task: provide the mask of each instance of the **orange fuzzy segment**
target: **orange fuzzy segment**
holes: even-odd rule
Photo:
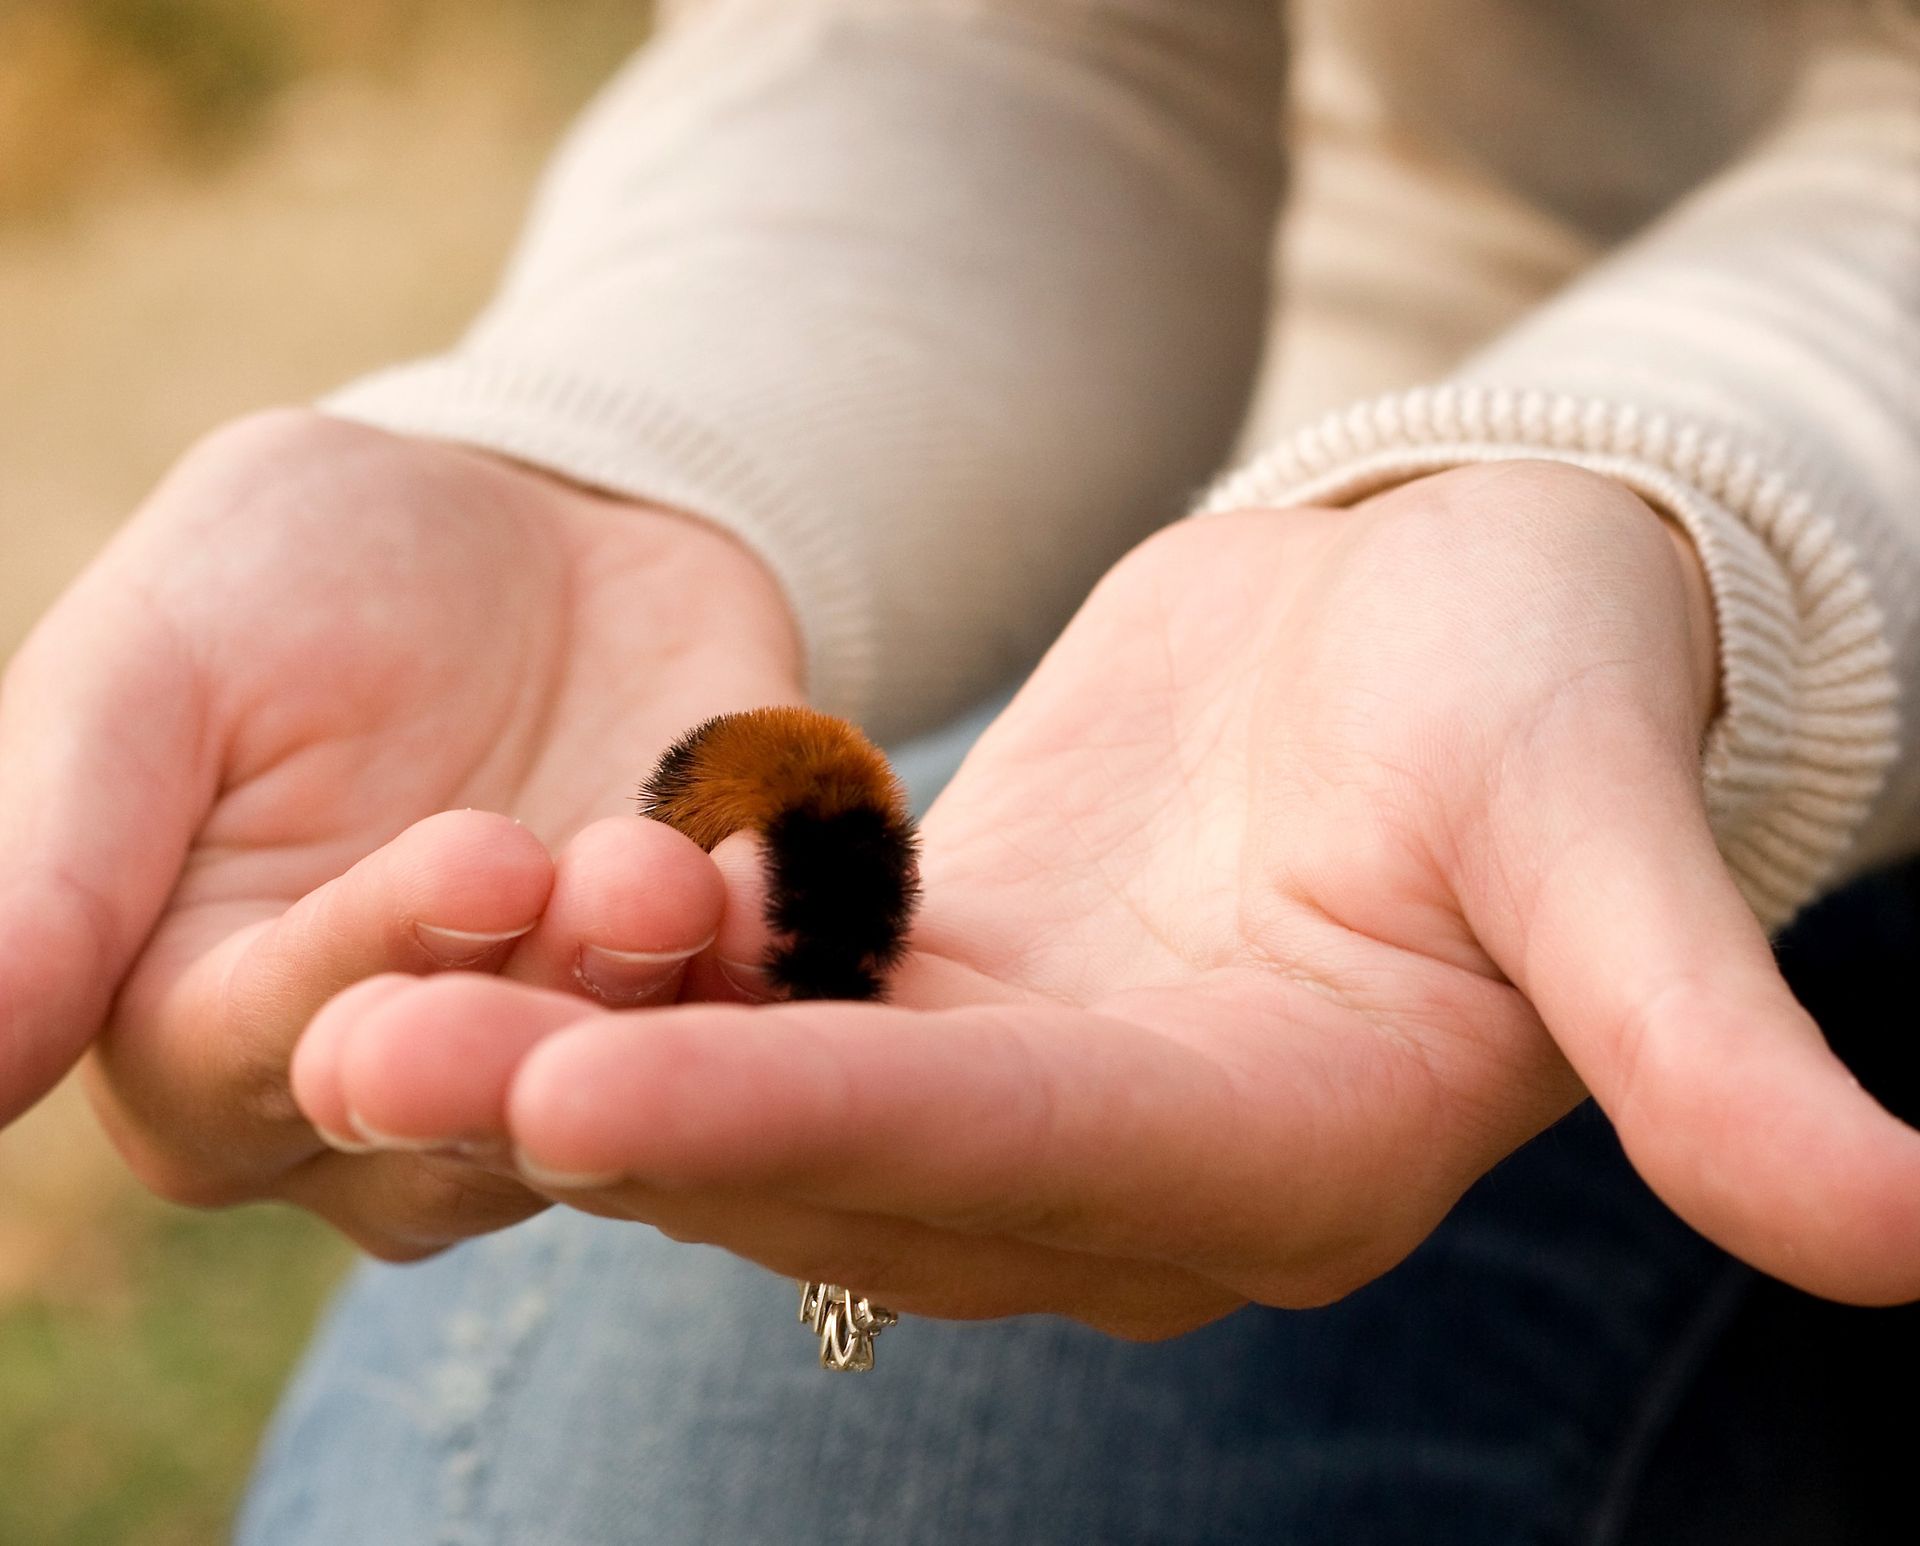
[[[883,753],[846,721],[802,707],[771,707],[722,716],[698,727],[669,752],[647,797],[647,815],[669,824],[708,851],[737,830],[763,831],[782,813],[801,808],[824,818],[863,808],[907,818],[904,792]]]

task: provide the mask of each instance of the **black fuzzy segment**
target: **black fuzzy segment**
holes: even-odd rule
[[[664,807],[686,795],[692,784],[695,762],[703,740],[719,721],[715,716],[688,730],[664,753],[639,792],[641,813],[649,817],[658,816]]]
[[[766,965],[772,982],[794,999],[877,999],[883,995],[885,971],[899,959],[919,889],[915,837],[911,826],[897,815],[866,806],[825,816],[804,806],[784,812],[764,831],[771,886],[766,909],[767,922],[786,942],[773,951]]]

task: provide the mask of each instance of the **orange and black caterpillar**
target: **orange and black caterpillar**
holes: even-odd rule
[[[808,708],[774,707],[718,716],[692,729],[665,753],[639,793],[643,814],[672,826],[709,851],[734,831],[755,831],[763,839],[768,872],[766,919],[778,942],[764,965],[770,981],[794,999],[874,999],[883,996],[885,974],[900,958],[919,891],[916,837],[900,782],[883,754],[849,723]]]

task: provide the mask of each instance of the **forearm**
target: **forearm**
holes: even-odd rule
[[[1920,831],[1920,774],[1911,750],[1920,676],[1920,354],[1920,91],[1914,67],[1892,53],[1836,53],[1809,72],[1806,94],[1773,139],[1438,386],[1344,411],[1281,446],[1222,489],[1214,502],[1349,500],[1421,473],[1469,461],[1546,455],[1613,475],[1682,523],[1697,544],[1715,592],[1724,705],[1704,757],[1709,802],[1723,850],[1757,911],[1774,924],[1844,872],[1910,845]]]
[[[1254,369],[1279,160],[1273,145],[1281,46],[1269,0],[942,3],[938,0],[714,0],[692,7],[601,97],[554,166],[502,294],[454,353],[357,383],[328,406],[395,429],[465,439],[597,486],[686,510],[737,532],[777,575],[806,637],[812,698],[892,735],[941,718],[1035,656],[1103,567],[1207,476],[1228,447]]]

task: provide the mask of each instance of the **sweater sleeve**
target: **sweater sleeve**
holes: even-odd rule
[[[1471,462],[1528,457],[1563,459],[1616,477],[1683,524],[1697,544],[1715,596],[1725,705],[1703,751],[1707,804],[1723,854],[1758,915],[1772,928],[1845,873],[1920,845],[1920,469],[1920,54],[1863,38],[1833,43],[1809,68],[1791,107],[1760,144],[1440,383],[1346,408],[1300,430],[1218,484],[1202,508],[1352,502],[1412,477]]]
[[[660,32],[591,107],[554,160],[499,295],[455,349],[351,384],[324,403],[331,412],[394,430],[461,441],[720,524],[757,551],[783,586],[805,637],[812,701],[893,737],[941,720],[1033,660],[1110,560],[1193,496],[1226,455],[1255,373],[1280,172],[1277,125],[1284,48],[1273,0],[696,0],[667,8]]]

